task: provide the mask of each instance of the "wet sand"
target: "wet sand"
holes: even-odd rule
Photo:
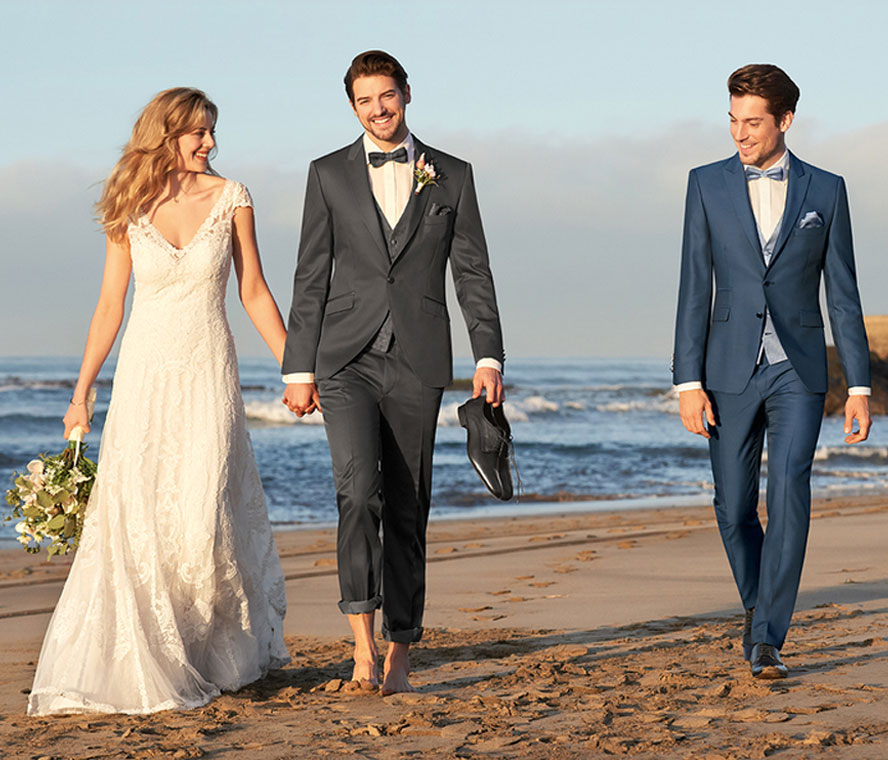
[[[350,640],[338,609],[333,530],[309,530],[278,533],[290,603],[284,632],[294,663],[258,683],[197,710],[144,716],[71,716],[49,719],[26,718],[24,708],[44,630],[67,571],[67,561],[42,562],[13,549],[0,554],[0,758],[193,758],[411,757],[568,758],[626,757],[743,760],[750,758],[888,758],[888,497],[873,496],[820,501],[815,506],[805,571],[793,625],[783,653],[791,677],[764,683],[751,678],[740,647],[742,613],[710,508],[679,508],[434,522],[430,528],[426,636],[413,652],[415,694],[382,696],[349,690]]]

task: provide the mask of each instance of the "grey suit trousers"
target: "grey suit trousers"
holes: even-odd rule
[[[368,349],[331,377],[317,381],[331,455],[339,518],[337,554],[341,600],[338,605],[344,614],[360,614],[382,608],[382,632],[387,641],[409,643],[421,639],[425,591],[426,529],[430,504],[433,447],[443,389],[424,385],[406,361],[396,340],[387,353]]]

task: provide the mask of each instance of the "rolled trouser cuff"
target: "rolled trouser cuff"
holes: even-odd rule
[[[362,601],[345,601],[343,600],[338,603],[339,610],[344,614],[363,614],[373,612],[381,606],[382,602],[382,595],[377,595],[370,599]]]
[[[396,643],[414,643],[420,641],[424,631],[423,627],[419,627],[395,631],[390,631],[383,622],[381,630],[384,640]]]

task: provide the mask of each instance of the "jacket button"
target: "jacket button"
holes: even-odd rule
[[[388,276],[387,278],[387,282],[391,284],[392,284],[395,282],[395,278],[392,276]]]
[[[771,281],[765,281],[764,284],[764,286],[768,287],[769,286],[772,284]]]
[[[756,315],[757,318],[761,318],[763,317],[763,313],[761,312],[757,312]]]
[[[397,240],[396,238],[392,238],[389,243],[393,246],[397,246],[398,241]]]

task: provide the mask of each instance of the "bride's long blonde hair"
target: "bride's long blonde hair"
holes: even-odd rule
[[[125,238],[127,226],[164,187],[171,172],[178,166],[178,137],[202,126],[207,116],[214,126],[218,116],[218,108],[201,90],[190,88],[171,88],[156,95],[143,110],[133,128],[131,138],[123,150],[122,156],[104,183],[102,195],[96,206],[99,220],[108,238],[119,242]],[[216,173],[207,164],[207,173]]]

